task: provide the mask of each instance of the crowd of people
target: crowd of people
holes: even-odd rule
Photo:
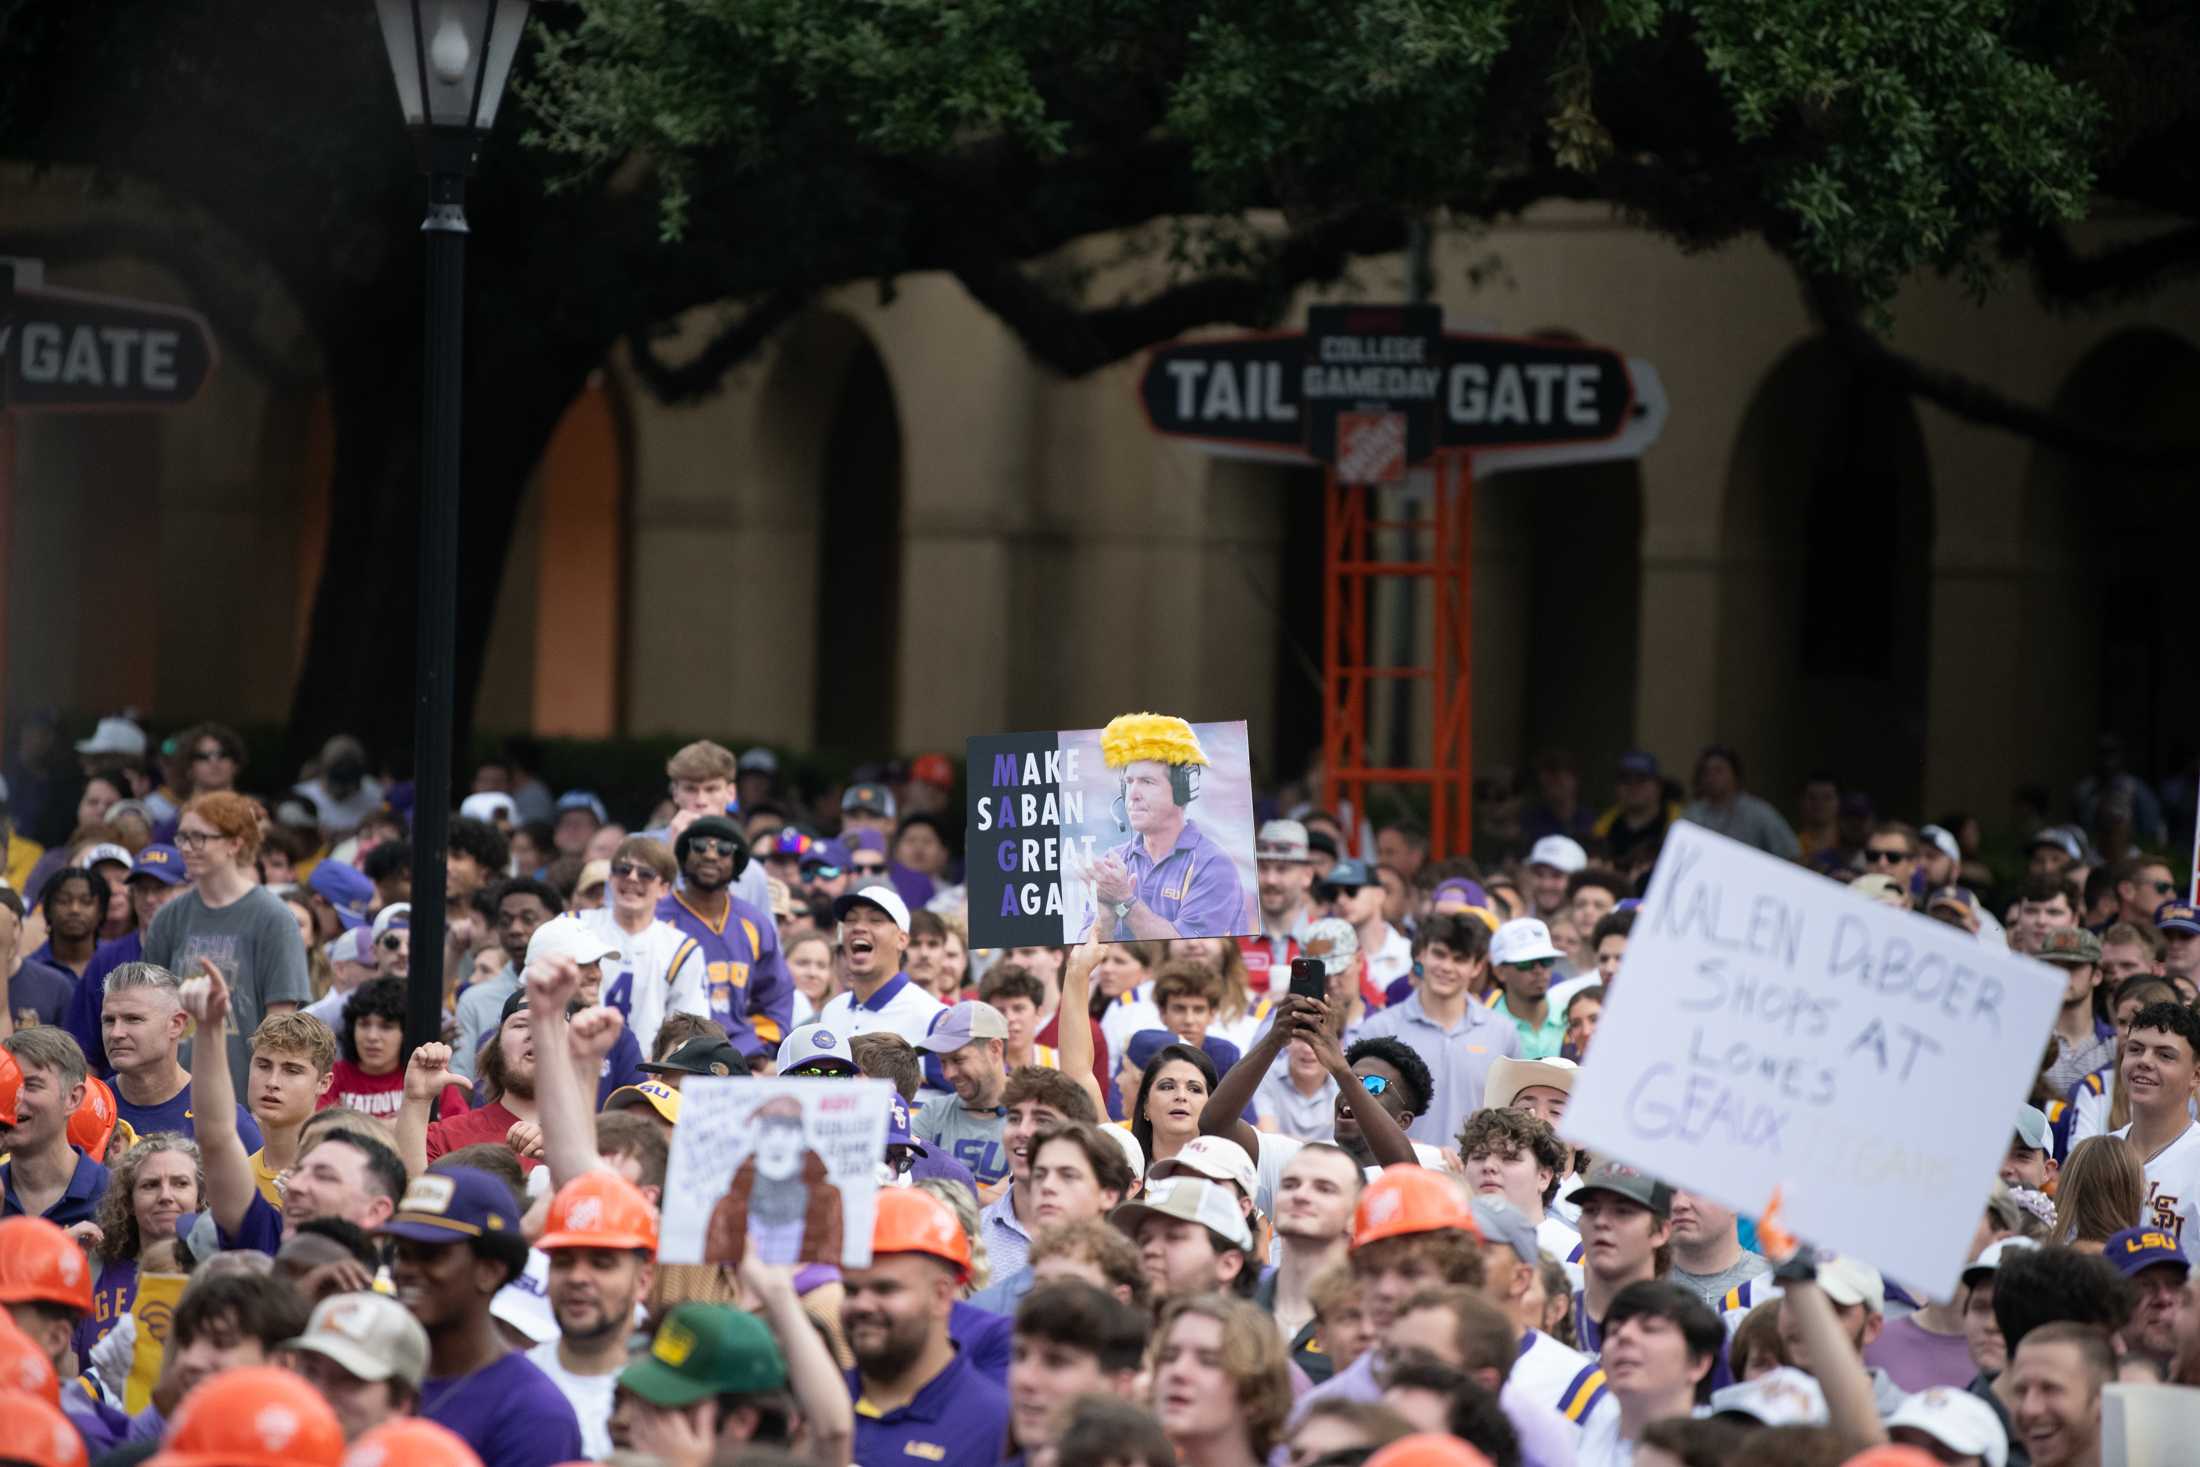
[[[1644,752],[1621,759],[1601,814],[1564,757],[1547,757],[1471,857],[1440,855],[1410,818],[1376,823],[1279,795],[1257,827],[1257,936],[975,949],[957,869],[953,761],[932,754],[820,792],[790,789],[771,750],[691,743],[668,760],[664,798],[623,825],[590,789],[550,790],[525,754],[483,763],[439,853],[412,850],[408,790],[340,737],[285,791],[245,793],[243,739],[208,723],[153,744],[121,716],[76,745],[75,769],[10,763],[0,947],[0,1463],[190,1467],[544,1467],[567,1462],[1085,1467],[1739,1467],[1739,1463],[2100,1467],[2108,1386],[2200,1387],[2200,1295],[2182,1238],[2200,1208],[2200,911],[2182,897],[2160,798],[2115,770],[2026,846],[2024,870],[1992,870],[1975,820],[1888,820],[1831,780],[1812,780],[1793,820],[1747,789],[1735,750],[1704,750],[1685,792]],[[2058,970],[2065,998],[1952,1297],[1937,1297],[1565,1140],[1565,1111],[1614,984],[1658,984],[1625,955],[1665,832],[1686,818]],[[687,1081],[731,1074],[892,1086],[866,1265],[779,1262],[740,1239],[813,1219],[772,1214],[782,1190],[746,1180],[693,1219],[734,1262],[660,1262],[661,1205]],[[446,867],[445,951],[412,950],[409,894],[416,859]],[[442,1034],[407,1048],[408,994],[440,989]],[[1298,961],[1319,965],[1320,996],[1289,986]]]

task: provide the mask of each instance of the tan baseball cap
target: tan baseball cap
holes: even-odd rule
[[[400,1378],[417,1391],[429,1364],[429,1342],[421,1323],[396,1299],[376,1293],[356,1292],[332,1296],[314,1307],[303,1335],[285,1342],[284,1348],[320,1353],[365,1382]]]

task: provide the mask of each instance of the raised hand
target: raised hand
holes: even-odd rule
[[[568,1051],[575,1060],[586,1063],[600,1061],[611,1051],[624,1027],[624,1018],[617,1009],[607,1005],[597,1005],[575,1014],[568,1024]]]
[[[184,981],[179,990],[179,1003],[203,1032],[221,1033],[229,1012],[229,991],[220,969],[210,957],[200,957],[198,974]]]
[[[509,1129],[505,1138],[508,1146],[518,1155],[523,1158],[541,1159],[545,1153],[540,1125],[524,1119],[515,1122]]]
[[[456,1084],[471,1091],[471,1080],[450,1070],[451,1052],[449,1046],[439,1043],[427,1043],[419,1046],[411,1053],[404,1080],[404,1093],[407,1100],[427,1102],[439,1094],[445,1085]]]
[[[538,1019],[547,1016],[561,1017],[579,989],[581,978],[579,967],[571,958],[563,955],[541,959],[528,965],[523,976],[530,1010]]]

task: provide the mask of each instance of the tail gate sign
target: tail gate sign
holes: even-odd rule
[[[1418,463],[1445,449],[1501,454],[1511,450],[1607,447],[1605,452],[1553,453],[1552,460],[1637,454],[1662,422],[1664,402],[1653,371],[1610,348],[1574,342],[1440,331],[1440,309],[1429,306],[1314,307],[1305,333],[1267,333],[1172,343],[1153,350],[1139,386],[1142,405],[1156,433],[1262,457],[1337,463],[1338,424],[1342,415],[1397,414],[1406,426],[1407,458]],[[1622,438],[1639,440],[1613,453]]]
[[[0,370],[5,370],[5,404],[17,411],[69,411],[178,407],[196,397],[219,361],[205,320],[188,309],[50,287],[18,288],[0,326]]]

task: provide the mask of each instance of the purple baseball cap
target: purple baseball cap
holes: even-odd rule
[[[375,884],[354,866],[332,859],[324,859],[316,864],[306,883],[308,890],[326,899],[346,929],[365,923],[367,906],[375,896]]]
[[[1439,882],[1432,892],[1432,904],[1435,910],[1443,912],[1448,904],[1460,907],[1488,908],[1490,904],[1486,891],[1476,882],[1462,878],[1454,878]]]
[[[155,842],[141,849],[124,881],[147,877],[167,886],[177,885],[186,879],[180,854],[174,846]]]
[[[510,1186],[490,1173],[473,1168],[456,1166],[433,1168],[412,1180],[391,1218],[372,1232],[428,1244],[447,1244],[495,1232],[521,1237],[519,1217]]]

